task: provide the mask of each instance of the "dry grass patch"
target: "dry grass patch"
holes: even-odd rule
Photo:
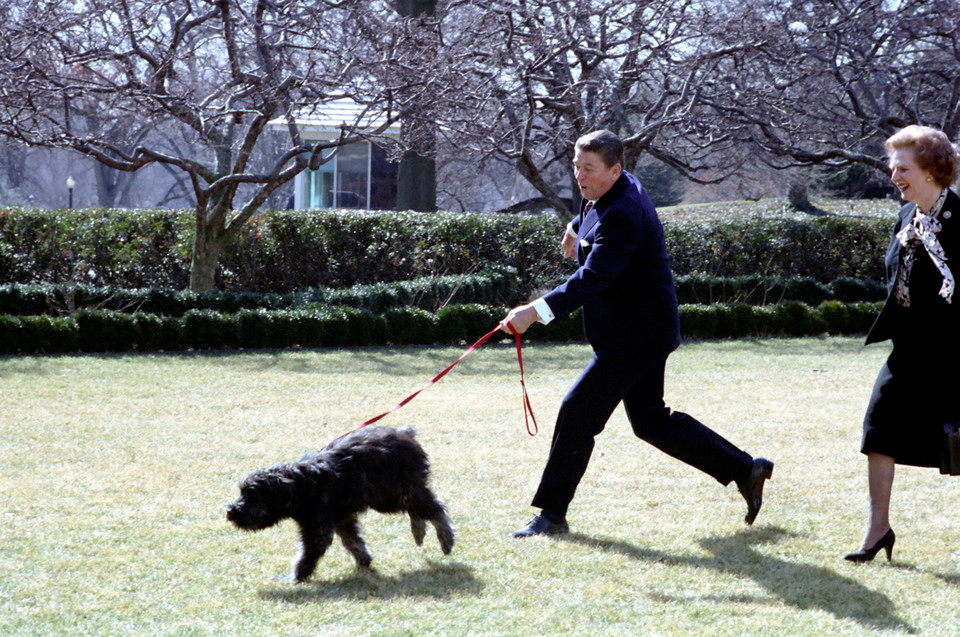
[[[246,535],[227,525],[223,507],[235,497],[237,480],[254,468],[295,458],[395,404],[460,355],[458,348],[388,348],[208,354],[0,358],[0,518],[5,534],[0,560],[0,634],[345,635],[875,634],[960,634],[959,482],[926,470],[903,468],[898,473],[892,510],[898,537],[893,564],[850,565],[840,558],[859,542],[866,513],[865,460],[858,452],[860,422],[873,379],[887,351],[883,346],[863,348],[857,339],[826,339],[688,342],[669,360],[667,402],[700,418],[751,453],[766,455],[778,463],[756,526],[743,526],[744,504],[738,494],[632,438],[621,409],[598,440],[594,458],[569,515],[573,534],[563,539],[508,540],[508,533],[526,522],[560,399],[586,362],[585,346],[532,344],[524,352],[531,399],[543,431],[536,439],[524,432],[514,351],[510,345],[486,346],[383,424],[415,426],[434,466],[433,488],[448,504],[459,539],[452,556],[443,557],[434,538],[417,548],[404,518],[369,513],[362,519],[376,570],[360,573],[336,542],[308,584],[290,587],[269,578],[287,569],[295,551],[296,532],[291,524]]]

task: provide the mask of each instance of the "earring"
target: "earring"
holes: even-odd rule
[[[933,178],[928,176],[926,179],[926,183],[927,181],[928,183],[934,181],[931,179]]]

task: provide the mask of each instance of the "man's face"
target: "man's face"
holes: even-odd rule
[[[610,166],[606,166],[600,156],[596,152],[576,150],[574,160],[574,172],[582,197],[587,200],[596,200],[605,194],[614,184],[620,176],[622,169],[619,163]]]

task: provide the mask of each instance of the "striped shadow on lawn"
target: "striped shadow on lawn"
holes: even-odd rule
[[[858,452],[862,411],[888,346],[863,347],[857,338],[686,342],[667,364],[667,403],[699,418],[751,453],[771,457],[777,465],[756,525],[743,526],[744,503],[737,493],[633,438],[621,408],[602,434],[569,516],[572,533],[564,538],[508,539],[533,513],[528,506],[548,449],[556,407],[590,355],[584,345],[531,344],[523,350],[528,389],[543,433],[534,439],[524,431],[515,351],[511,344],[484,345],[436,385],[378,424],[415,427],[433,465],[432,487],[447,503],[459,538],[451,556],[443,556],[434,537],[415,547],[406,518],[369,512],[361,519],[375,570],[360,573],[336,541],[309,582],[296,587],[269,579],[287,569],[296,552],[296,530],[290,522],[250,535],[227,524],[224,507],[236,497],[238,481],[252,469],[296,458],[399,402],[460,355],[461,348],[427,347],[105,356],[0,357],[0,519],[4,534],[0,560],[0,635],[773,635],[960,634],[960,480],[943,478],[934,470],[898,468],[892,511],[898,538],[892,565],[882,560],[858,567],[841,559],[860,542],[867,508],[865,460]]]

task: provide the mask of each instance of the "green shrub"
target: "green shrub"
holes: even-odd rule
[[[894,218],[873,218],[789,216],[777,217],[760,214],[753,214],[720,221],[698,223],[687,221],[664,225],[673,271],[678,274],[704,273],[724,277],[759,275],[786,278],[796,275],[827,282],[843,277],[883,281],[883,257]]]
[[[717,336],[716,306],[712,305],[698,304],[694,305],[680,305],[679,310],[681,332],[685,337],[696,338],[713,338]]]
[[[246,309],[237,313],[240,346],[249,349],[255,349],[275,347],[278,340],[275,336],[275,316],[264,309],[260,308],[255,310]],[[288,340],[287,343],[295,343],[297,340]]]
[[[18,354],[21,350],[21,336],[22,322],[20,318],[15,316],[0,314],[0,355]]]
[[[259,294],[248,292],[224,292],[200,293],[190,290],[176,291],[168,289],[124,289],[74,284],[7,284],[0,286],[0,312],[17,315],[38,314],[64,315],[84,309],[104,309],[131,313],[137,311],[154,314],[181,316],[189,310],[207,309],[229,314],[256,309],[275,310],[319,305],[336,306],[350,306],[379,315],[392,307],[416,307],[432,311],[448,303],[488,303],[515,304],[518,300],[518,278],[514,269],[506,267],[491,267],[478,274],[444,276],[389,283],[358,285],[342,290],[314,288],[287,294]]]
[[[850,322],[850,314],[846,305],[840,301],[833,300],[829,301],[824,301],[818,308],[826,326],[826,330],[832,334],[842,334],[846,333]]]
[[[882,301],[886,298],[887,292],[885,284],[880,280],[865,280],[844,276],[836,279],[829,284],[831,292],[829,298],[847,303],[860,302],[873,302]]]
[[[100,209],[42,210],[4,209],[0,215],[0,272],[4,273],[4,282],[56,282],[75,281],[127,288],[150,287],[185,287],[189,279],[190,253],[193,234],[193,214],[185,211]]]
[[[62,353],[75,352],[81,349],[78,326],[74,320],[69,318],[55,318],[41,315],[20,317],[19,335],[16,341],[20,353]]]
[[[723,303],[761,305],[774,304],[784,301],[798,301],[813,305],[833,299],[849,302],[865,301],[871,302],[884,300],[887,289],[882,282],[843,277],[828,283],[821,282],[812,277],[791,276],[786,278],[757,275],[745,275],[726,277],[701,274],[691,274],[674,277],[678,299],[681,304],[701,304]]]
[[[176,351],[184,349],[183,340],[183,330],[182,321],[177,317],[135,312],[133,318],[137,341],[137,349],[141,351]]]
[[[417,308],[404,308],[394,307],[389,309],[384,313],[383,318],[385,325],[387,341],[392,344],[400,345],[415,344],[431,344],[436,342],[436,333],[437,319],[435,315]]]
[[[438,341],[442,343],[461,343],[472,344],[494,328],[502,320],[509,310],[505,307],[500,307],[477,304],[447,305],[437,311],[437,326],[436,331]],[[501,341],[512,337],[502,332],[492,335],[489,342]]]
[[[681,334],[686,338],[719,338],[765,336],[801,336],[825,334],[866,334],[880,310],[882,303],[866,303],[844,304],[837,301],[827,301],[816,307],[794,301],[788,301],[777,305],[753,306],[742,304],[680,305]]]
[[[884,303],[869,303],[859,302],[847,304],[848,316],[848,333],[867,333],[874,323]]]
[[[309,288],[339,289],[420,278],[470,274],[492,264],[515,269],[519,281],[512,293],[523,299],[541,287],[557,284],[576,267],[571,260],[561,260],[556,240],[563,228],[554,216],[350,211],[265,211],[250,221],[220,258],[217,284],[222,290],[281,294]],[[0,217],[0,283],[79,283],[117,288],[184,288],[188,282],[193,212],[188,210],[148,211],[94,210],[48,211],[8,209]],[[883,281],[882,261],[893,220],[892,206],[889,217],[771,216],[776,210],[705,222],[665,222],[664,227],[673,271],[680,276],[698,273],[727,278],[760,275],[784,280],[797,275],[825,284],[843,277],[869,281]],[[471,298],[460,302],[504,303],[501,299]],[[239,304],[230,311],[250,307],[242,299],[230,298]],[[142,305],[142,311],[159,312],[155,307]],[[182,315],[186,310],[163,312]],[[440,303],[423,309],[436,310]]]
[[[136,349],[139,334],[136,325],[136,320],[133,315],[109,310],[85,310],[77,313],[75,318],[79,329],[80,337],[80,347],[85,352],[113,352],[130,351]]]
[[[6,284],[0,286],[0,313],[16,315],[33,315],[46,314],[50,308],[54,294],[54,286],[50,284]]]
[[[284,347],[346,347],[362,345],[452,343],[471,344],[496,327],[508,308],[472,304],[444,307],[435,315],[416,308],[392,308],[380,316],[350,307],[317,307],[292,310],[244,310],[230,315],[207,310],[190,310],[181,317],[160,316],[137,312],[130,314],[108,310],[83,310],[73,317],[26,316],[0,315],[0,354],[127,351]],[[792,301],[775,305],[753,306],[742,304],[680,305],[681,334],[686,338],[713,338],[867,333],[883,303],[853,303],[825,302],[817,307]],[[528,331],[523,338],[528,341],[584,341],[580,310],[567,317]],[[490,339],[496,343],[513,337],[498,331]]]
[[[182,317],[184,345],[192,349],[213,349],[236,348],[240,343],[240,330],[238,322],[235,317],[210,310],[189,310]]]

